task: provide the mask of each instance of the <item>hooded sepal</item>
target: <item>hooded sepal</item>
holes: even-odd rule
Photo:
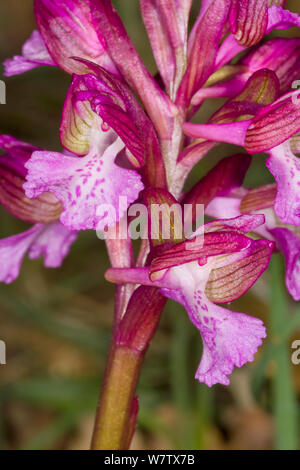
[[[268,0],[234,0],[231,2],[230,21],[231,30],[238,42],[243,46],[249,47],[258,43],[264,36],[266,32],[268,23]]]
[[[160,138],[169,140],[173,134],[174,116],[177,112],[176,108],[169,98],[161,89],[144,65],[131,41],[121,20],[110,0],[92,0],[91,7],[92,19],[100,41],[108,51],[115,63],[122,76],[128,84],[140,97],[153,123]]]
[[[212,115],[207,124],[201,124],[185,123],[182,128],[186,134],[192,137],[205,139],[217,142],[226,142],[238,145],[244,145],[247,132],[255,115],[267,105],[271,103],[278,97],[279,91],[279,82],[277,76],[273,71],[267,69],[263,69],[256,72],[249,78],[242,91],[235,97],[227,101],[217,112]]]
[[[0,147],[4,149],[6,153],[0,156],[0,204],[16,217],[26,222],[33,223],[47,223],[54,222],[58,220],[62,209],[61,204],[53,194],[46,193],[35,199],[28,199],[25,195],[23,188],[27,172],[25,165],[32,154],[37,148],[6,135],[0,135]]]
[[[85,65],[79,62],[74,62],[71,58],[76,56],[93,61],[102,66],[113,73],[117,73],[115,66],[99,39],[92,23],[89,0],[34,0],[34,10],[37,23],[51,57],[57,65],[67,72],[73,74],[87,73],[88,70]]]
[[[66,99],[61,127],[61,141],[67,149],[80,155],[86,155],[89,150],[93,133],[98,129],[98,132],[108,131],[111,127],[123,141],[126,148],[126,155],[131,164],[137,168],[143,167],[143,175],[146,183],[156,186],[166,186],[166,179],[163,161],[157,136],[152,124],[126,85],[103,69],[95,64],[84,61],[94,73],[81,76],[75,76]]]

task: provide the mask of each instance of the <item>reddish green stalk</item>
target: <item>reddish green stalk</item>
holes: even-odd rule
[[[98,410],[92,443],[92,449],[97,450],[117,450],[129,448],[130,443],[127,434],[131,437],[135,426],[135,419],[132,420],[132,410],[135,396],[135,392],[144,355],[123,347],[114,347],[110,352],[105,375],[102,387],[102,393]]]
[[[126,284],[117,287],[116,298],[115,316],[111,344],[107,360],[91,446],[92,450],[124,450],[129,449],[136,425],[138,410],[138,399],[136,395],[136,390],[144,356],[156,331],[166,299],[159,292],[156,288],[141,286],[133,292],[134,286]],[[132,262],[132,250],[131,241],[122,240],[106,241],[112,267],[128,267]],[[174,167],[183,141],[181,125],[184,120],[183,116],[178,114],[175,124],[172,138],[164,148],[164,157],[165,163],[172,158]],[[170,191],[176,195],[180,195],[184,181],[173,183],[169,177]],[[143,242],[137,262],[138,266],[143,264],[147,255],[148,243]]]
[[[113,336],[106,367],[95,425],[91,449],[96,450],[115,450],[128,449],[135,429],[138,409],[138,403],[136,395],[136,389],[144,356],[154,335],[158,325],[161,313],[166,301],[156,288],[140,287],[132,294],[127,310]]]

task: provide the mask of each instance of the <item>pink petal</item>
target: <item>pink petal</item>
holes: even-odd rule
[[[227,123],[223,124],[202,124],[184,123],[183,128],[185,134],[192,137],[197,138],[201,138],[217,142],[226,142],[237,145],[244,145],[246,133],[248,128],[251,123],[251,120],[246,120],[244,121]]]
[[[240,207],[241,201],[239,198],[229,197],[216,197],[209,203],[204,212],[209,216],[217,219],[224,217],[224,213],[229,218],[233,218],[237,217],[241,215],[240,211]]]
[[[268,152],[271,154],[266,163],[269,170],[273,175],[277,183],[277,194],[274,207],[276,215],[280,218],[282,223],[296,225],[300,225],[300,160],[291,151],[289,142],[286,142]]]
[[[273,29],[277,29],[281,30],[288,29],[294,26],[300,27],[300,17],[299,15],[281,7],[282,6],[272,5],[269,9],[269,17],[267,31],[268,35]]]
[[[195,323],[201,334],[203,341],[203,353],[201,361],[195,377],[201,382],[205,383],[210,387],[217,383],[225,385],[229,385],[230,381],[228,377],[232,372],[235,366],[242,367],[245,363],[254,361],[254,356],[266,335],[266,330],[261,320],[244,314],[227,310],[221,307],[217,306],[206,300],[201,291],[196,291],[195,302],[198,298],[201,303],[202,314],[197,316],[196,306],[194,306],[193,315],[195,318]]]
[[[43,39],[38,31],[33,31],[31,36],[24,44],[22,50],[22,56],[15,56],[11,59],[6,59],[4,63],[5,72],[4,75],[9,77],[10,76],[21,74],[40,66],[54,66],[56,65],[49,54]]]
[[[0,282],[4,282],[8,284],[14,281],[19,275],[23,259],[30,246],[43,229],[43,224],[37,224],[27,231],[23,233],[0,240],[0,257],[1,261],[0,268]]]
[[[205,383],[210,387],[217,383],[229,385],[228,375],[232,373],[234,366],[240,367],[246,363],[253,360],[258,347],[262,343],[262,339],[267,335],[262,322],[257,319],[243,314],[230,311],[215,305],[207,299],[204,293],[205,286],[209,272],[193,263],[180,267],[174,268],[168,276],[172,278],[174,284],[176,278],[179,287],[175,290],[166,288],[160,290],[164,295],[182,304],[187,311],[191,321],[198,329],[203,339],[203,355],[195,377],[200,381]]]
[[[134,171],[118,167],[114,162],[117,154],[125,147],[121,140],[117,139],[110,145],[106,149],[102,155],[98,153],[98,148],[92,149],[86,157],[72,157],[54,152],[34,152],[26,166],[28,170],[27,182],[24,186],[27,197],[33,198],[47,191],[51,192],[63,203],[63,211],[60,218],[61,222],[67,227],[74,230],[96,229],[101,231],[107,226],[114,225],[121,217],[129,205],[137,198],[139,193],[143,188],[140,175]],[[121,195],[126,198],[126,206],[119,209],[119,199]],[[107,213],[108,209],[106,205],[113,210]],[[104,213],[100,212],[103,207]]]
[[[8,284],[14,281],[19,275],[24,256],[28,252],[30,259],[36,259],[43,255],[45,266],[53,268],[61,266],[64,259],[67,255],[70,247],[77,237],[77,233],[69,230],[58,222],[49,224],[37,224],[25,232],[2,240],[0,240],[0,257],[1,261],[0,270],[0,282],[4,282]]]
[[[270,231],[275,238],[280,248],[284,255],[286,267],[286,277],[285,277],[287,289],[296,302],[300,300],[300,240],[297,235],[290,230],[285,228],[276,228]]]
[[[64,259],[68,254],[71,246],[77,238],[78,232],[69,230],[59,222],[46,224],[41,232],[31,245],[29,249],[29,259],[36,259],[43,255],[44,259],[44,265],[48,268],[55,268],[60,267]]]

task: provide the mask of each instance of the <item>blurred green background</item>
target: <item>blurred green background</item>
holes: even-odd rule
[[[89,445],[112,321],[114,288],[104,280],[103,275],[109,264],[103,242],[99,241],[93,231],[81,234],[61,269],[45,270],[41,261],[25,261],[19,279],[11,286],[0,285],[0,338],[7,343],[7,365],[0,366],[0,449],[87,449]],[[139,387],[141,409],[137,431],[132,447],[136,449],[284,449],[300,447],[299,421],[300,367],[291,365],[291,344],[293,339],[300,339],[300,308],[288,296],[284,287],[282,258],[278,254],[272,262],[271,268],[243,298],[233,303],[231,308],[263,318],[268,327],[268,338],[256,356],[255,362],[235,371],[229,387],[215,386],[211,390],[192,379],[201,355],[201,341],[198,333],[191,325],[183,309],[173,303],[168,304],[158,332],[147,355]],[[7,79],[7,106],[0,105],[0,133],[10,134],[36,145],[53,150],[59,149],[58,128],[64,99],[71,78],[57,68],[40,68],[20,76]],[[12,0],[0,3],[0,61],[19,53],[22,45],[35,27],[31,0]],[[140,16],[137,0],[114,1],[138,49],[151,71],[156,70]],[[221,146],[212,152],[193,170],[188,185],[200,178],[222,157],[232,153],[231,146]],[[246,181],[251,186],[273,181],[265,168],[263,157],[257,156]],[[0,238],[23,231],[27,226],[0,209]],[[299,1],[288,1],[288,7],[300,14]],[[207,118],[219,102],[204,107]],[[289,30],[288,35],[300,33]]]

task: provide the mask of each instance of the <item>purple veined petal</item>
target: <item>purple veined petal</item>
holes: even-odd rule
[[[182,304],[185,308],[192,322],[200,332],[203,342],[203,354],[196,376],[199,381],[211,386],[217,383],[228,385],[230,381],[228,377],[232,372],[235,366],[240,367],[246,363],[253,361],[257,349],[262,343],[262,339],[267,335],[262,322],[255,318],[240,313],[232,312],[216,305],[209,301],[204,292],[207,279],[209,273],[195,263],[191,264],[173,268],[167,276],[173,278],[172,282],[179,285],[176,289],[165,288],[160,290],[164,295]]]
[[[273,208],[277,193],[277,186],[278,185],[274,184],[267,185],[255,188],[249,190],[242,196],[240,208],[242,214],[243,213],[260,212],[261,210]]]
[[[194,237],[165,251],[159,256],[152,261],[149,272],[150,277],[152,280],[157,279],[161,272],[171,268],[197,260],[200,265],[203,266],[207,263],[208,258],[233,253],[239,252],[247,248],[251,243],[250,239],[233,231],[225,231],[219,231],[216,233],[206,233],[202,236]],[[191,244],[194,244],[193,249],[191,249]],[[196,247],[199,243],[199,248]]]
[[[242,46],[250,47],[258,43],[265,35],[268,23],[268,0],[234,0],[231,2],[230,21],[231,31]]]
[[[300,26],[300,16],[295,13],[290,12],[289,10],[285,10],[279,6],[273,4],[268,10],[268,23],[267,27],[266,34],[269,34],[272,30],[277,29],[288,29],[294,26]],[[223,66],[228,63],[236,56],[241,52],[245,50],[245,46],[239,44],[234,35],[230,34],[223,42],[221,46],[218,51],[215,68],[217,69]]]
[[[197,25],[192,36],[192,42],[189,46],[189,60],[187,68],[179,87],[176,101],[179,106],[185,109],[189,106],[191,98],[199,88],[201,88],[214,70],[218,46],[223,36],[225,24],[228,16],[229,8],[229,2],[226,0],[219,0],[211,3],[202,18]]]
[[[199,105],[204,99],[212,97],[235,96],[243,87],[251,75],[261,69],[266,69],[273,70],[276,74],[279,80],[280,90],[281,94],[290,91],[292,86],[293,82],[299,78],[300,69],[299,65],[300,55],[300,38],[273,38],[249,50],[250,51],[239,63],[244,69],[231,79],[211,87],[202,88],[195,94],[192,100],[192,104]]]
[[[92,24],[89,0],[34,0],[34,9],[37,23],[46,45],[49,52],[56,64],[68,73],[85,73],[89,70],[82,64],[74,61],[70,58],[76,56],[90,60],[102,66],[113,73],[118,74],[114,64],[103,45],[99,40],[96,32]]]
[[[139,56],[127,33],[125,28],[117,12],[113,6],[110,0],[92,0],[91,5],[92,20],[100,41],[108,51],[115,63],[122,76],[133,90],[138,94],[146,109],[154,125],[159,136],[163,140],[170,140],[172,136],[174,128],[174,118],[179,112],[177,108],[167,95],[162,91],[157,83],[146,68]]]
[[[60,219],[63,225],[72,230],[80,230],[93,229],[102,230],[107,226],[112,226],[120,219],[129,205],[137,199],[139,193],[143,188],[140,175],[135,171],[122,168],[115,164],[115,159],[119,152],[123,150],[124,146],[123,142],[118,138],[105,149],[103,153],[99,155],[98,146],[93,146],[86,157],[71,157],[55,152],[35,152],[26,165],[28,170],[27,181],[24,185],[26,196],[32,199],[45,192],[51,192],[62,202],[63,210]],[[126,206],[120,204],[120,196],[126,198]]]
[[[148,237],[151,248],[156,247],[170,243],[178,243],[184,240],[183,219],[182,209],[179,203],[167,189],[147,187],[140,195],[140,201],[146,206],[148,217]],[[162,207],[164,208],[164,214],[152,209]]]
[[[300,38],[272,38],[249,52],[241,61],[240,64],[246,66],[248,70],[248,73],[253,73],[259,69],[266,68],[274,71],[279,79],[280,89],[280,94],[290,91],[292,86],[293,82],[299,78],[300,70],[299,62],[300,60]]]
[[[244,144],[247,130],[250,125],[252,121],[250,120],[221,124],[203,124],[183,123],[183,130],[185,134],[191,137],[197,138],[201,138],[217,142],[225,142],[237,145],[243,146]]]
[[[300,131],[300,117],[299,94],[299,90],[286,94],[270,105],[260,110],[254,118],[246,133],[245,146],[246,150],[250,153],[258,153],[266,151],[278,146],[282,143],[286,141],[295,134]]]
[[[285,228],[275,228],[270,231],[276,240],[280,248],[283,253],[285,259],[286,269],[286,274],[285,279],[287,288],[289,292],[296,302],[300,300],[300,241],[299,237],[290,230]]]
[[[64,226],[59,222],[49,224],[45,224],[43,229],[30,245],[28,254],[30,259],[37,259],[42,256],[44,257],[44,265],[48,268],[55,268],[60,267],[63,261],[68,254],[71,246],[77,238],[79,232],[70,230]]]
[[[75,240],[77,236],[76,232],[70,231],[58,222],[50,224],[36,224],[25,232],[0,240],[0,257],[1,261],[0,272],[0,282],[4,282],[8,284],[14,281],[19,275],[24,256],[28,252],[30,258],[33,259],[39,258],[42,254],[44,257],[44,263],[46,267],[59,267],[62,263],[63,259],[67,256],[70,246]]]
[[[44,41],[39,32],[35,30],[32,34],[30,38],[25,42],[22,48],[22,56],[15,56],[11,59],[6,59],[4,62],[4,70],[5,68],[4,76],[8,77],[21,74],[40,66],[55,66],[56,64],[52,59],[45,45]]]
[[[275,245],[273,241],[260,239],[258,240],[253,240],[247,249],[233,255],[229,255],[225,260],[216,258],[215,267],[211,270],[209,278],[206,285],[205,292],[206,296],[214,303],[221,304],[231,302],[239,298],[247,292],[267,268]]]
[[[294,225],[300,225],[300,160],[291,152],[289,142],[285,142],[277,147],[272,149],[266,163],[267,167],[274,177],[277,183],[277,194],[274,207],[275,213],[280,219],[282,223]]]

